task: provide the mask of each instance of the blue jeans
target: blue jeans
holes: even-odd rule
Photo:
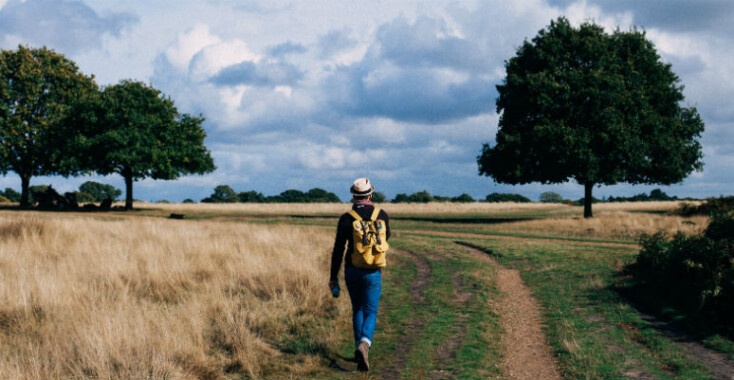
[[[379,300],[381,293],[381,271],[377,270],[367,270],[349,266],[345,270],[345,280],[352,304],[353,318],[353,328],[356,347],[363,339],[371,346],[376,325]]]

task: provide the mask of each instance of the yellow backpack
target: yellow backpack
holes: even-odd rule
[[[369,220],[364,221],[355,210],[350,210],[349,214],[355,219],[353,223],[353,240],[352,265],[359,268],[366,269],[376,269],[386,267],[386,260],[385,256],[389,246],[386,236],[386,228],[385,221],[377,219],[380,209],[375,208]]]

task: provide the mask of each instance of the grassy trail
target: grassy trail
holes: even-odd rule
[[[590,242],[569,245],[565,240],[511,239],[488,239],[469,230],[465,233],[441,232],[413,234],[402,231],[392,244],[401,249],[392,252],[392,261],[386,275],[375,346],[371,355],[373,369],[369,374],[351,373],[346,378],[430,379],[449,378],[541,378],[536,375],[525,376],[506,365],[513,355],[528,355],[530,346],[549,341],[552,358],[558,361],[560,377],[572,379],[730,379],[726,375],[708,370],[705,363],[669,337],[659,331],[625,300],[615,289],[616,276],[621,266],[630,261],[636,252],[635,248]],[[538,302],[542,331],[528,343],[506,338],[512,332],[503,322],[495,300],[503,299],[498,272],[504,267],[516,269]],[[456,244],[457,240],[480,250],[472,251],[465,246]],[[533,365],[525,359],[525,365],[516,368],[527,369]],[[353,348],[349,345],[343,353],[346,358]],[[538,362],[537,355],[529,354],[530,359]],[[514,354],[507,348],[519,348]],[[497,263],[485,259],[490,255]]]
[[[394,249],[391,253],[389,269],[385,270],[378,326],[370,358],[372,370],[366,374],[354,372],[341,373],[333,378],[380,379],[390,379],[501,378],[498,364],[500,353],[498,317],[488,306],[489,301],[497,296],[493,275],[494,269],[491,264],[469,256],[465,249],[451,242],[429,239],[396,239],[392,242]],[[344,333],[345,345],[340,357],[349,358],[354,354],[349,331]],[[340,367],[353,369],[356,365],[345,360],[339,363]]]

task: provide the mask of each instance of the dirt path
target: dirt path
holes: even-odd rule
[[[541,326],[541,313],[530,292],[521,279],[518,270],[505,268],[485,253],[473,248],[466,247],[474,256],[482,260],[490,262],[497,270],[497,287],[503,296],[494,301],[493,308],[498,312],[500,325],[503,329],[502,344],[504,352],[504,359],[501,367],[505,375],[509,378],[519,380],[534,380],[541,379],[548,380],[561,379],[556,363],[551,354],[550,348],[547,344]]]
[[[524,242],[530,242],[553,243],[568,245],[588,246],[607,247],[619,247],[637,249],[641,249],[640,245],[624,243],[596,242],[581,241],[546,238],[534,238],[507,236],[466,233],[439,231],[413,230],[402,230],[398,232],[400,233],[426,235],[441,236],[456,238],[474,238],[492,240],[500,240]]]
[[[413,318],[404,327],[406,331],[411,332],[401,342],[402,348],[397,352],[393,359],[391,366],[380,371],[380,378],[389,380],[398,379],[400,374],[406,365],[406,356],[414,345],[416,340],[419,335],[417,332],[422,330],[426,321],[420,318]],[[425,289],[429,286],[431,269],[428,260],[421,256],[412,252],[404,250],[400,250],[398,254],[404,255],[412,260],[416,268],[417,273],[415,279],[410,288],[411,302],[412,306],[419,307],[425,303]]]

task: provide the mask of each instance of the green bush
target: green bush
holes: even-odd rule
[[[635,262],[629,267],[629,271],[638,287],[663,299],[685,313],[697,316],[716,324],[724,324],[734,328],[734,322],[731,317],[734,313],[734,211],[714,209],[712,214],[711,221],[702,235],[689,237],[679,233],[671,239],[663,232],[650,236],[644,236],[641,240],[642,249]]]
[[[9,201],[14,202],[20,202],[21,194],[13,189],[8,187],[9,188],[6,188],[4,192],[0,190],[0,195],[1,195],[8,199]]]
[[[0,203],[10,203],[11,201],[11,200],[4,196],[0,195]]]
[[[265,196],[261,193],[253,190],[251,191],[241,192],[237,194],[238,201],[242,203],[263,203],[265,200]]]
[[[79,191],[81,192],[76,192],[77,202],[82,203],[86,203],[95,202],[98,200],[95,197],[88,193]]]
[[[675,214],[683,216],[702,215],[710,215],[715,210],[730,210],[734,209],[734,196],[728,196],[726,197],[722,196],[717,198],[715,197],[708,198],[702,203],[698,205],[694,205],[689,203],[684,203],[679,206],[677,210],[674,211]]]
[[[507,202],[528,203],[532,201],[528,198],[520,194],[506,193],[495,193],[497,192],[486,195],[485,202],[494,202],[492,203]]]
[[[470,203],[475,202],[475,199],[468,194],[466,193],[462,193],[462,194],[456,197],[451,198],[452,203],[453,202],[464,203]]]
[[[485,199],[488,202],[508,202],[525,203],[529,203],[533,201],[531,199],[520,194],[512,193],[491,193],[486,196]]]
[[[387,199],[384,193],[380,192],[374,192],[372,195],[372,201],[376,203],[382,203],[386,202]]]
[[[219,185],[215,187],[213,194],[208,197],[201,200],[201,202],[206,203],[234,203],[238,200],[236,192],[228,185]]]
[[[676,200],[680,199],[676,196],[669,196],[659,188],[651,191],[649,195],[642,193],[629,197],[620,196],[618,197],[610,196],[607,202],[634,202],[657,201],[667,201]]]
[[[103,184],[97,182],[91,181],[87,181],[79,186],[79,192],[88,194],[94,199],[89,202],[100,202],[108,198],[115,202],[122,194],[122,190],[118,189],[111,185]]]
[[[426,203],[434,201],[434,197],[424,189],[423,191],[414,193],[409,195],[403,193],[397,194],[395,198],[391,201],[394,203]]]
[[[561,203],[565,202],[565,201],[561,195],[557,193],[549,191],[540,194],[539,201],[545,203]]]

